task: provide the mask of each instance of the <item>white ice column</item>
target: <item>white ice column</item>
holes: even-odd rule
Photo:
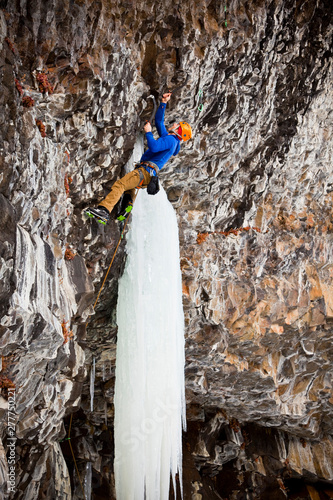
[[[124,273],[119,283],[119,292],[117,316],[118,328],[115,399],[115,472],[117,500],[169,500],[170,473],[174,482],[177,471],[182,484],[182,423],[185,427],[184,362],[184,325],[178,230],[176,215],[163,189],[155,196],[148,195],[145,189],[140,191],[134,205],[126,249],[128,255]]]

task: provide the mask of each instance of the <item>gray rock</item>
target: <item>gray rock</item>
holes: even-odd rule
[[[227,2],[227,10],[217,2],[148,3],[60,1],[36,2],[3,2],[0,17],[0,125],[0,291],[2,374],[1,392],[5,402],[8,380],[16,383],[17,445],[21,463],[17,471],[17,498],[71,498],[69,479],[74,467],[66,441],[59,445],[69,429],[68,416],[75,411],[72,428],[83,478],[91,460],[95,491],[107,498],[114,496],[112,467],[113,453],[112,428],[116,338],[117,280],[123,269],[125,243],[121,245],[95,311],[91,307],[119,237],[119,228],[113,221],[105,228],[84,221],[83,208],[100,201],[123,172],[143,123],[151,114],[150,94],[177,88],[168,107],[168,121],[186,120],[193,125],[193,138],[161,172],[160,179],[176,211],[179,223],[186,334],[186,388],[189,431],[184,438],[184,498],[285,498],[284,482],[295,477],[313,481],[332,481],[332,367],[332,201],[332,6],[328,0],[313,2]],[[93,354],[96,360],[95,411],[91,413],[88,375]],[[44,70],[54,92],[39,87],[38,74]],[[15,77],[22,86],[24,96],[33,98],[35,106],[24,108]],[[5,449],[0,451],[1,475],[6,476]],[[6,447],[6,420],[2,418],[1,436]],[[44,123],[46,138],[37,127],[36,119]],[[73,495],[81,495],[76,478]]]

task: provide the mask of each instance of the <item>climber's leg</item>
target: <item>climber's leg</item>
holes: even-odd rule
[[[137,169],[130,172],[120,179],[114,183],[110,192],[103,201],[99,203],[99,206],[106,208],[110,213],[125,191],[130,191],[134,198],[135,188],[139,186],[140,180],[140,175]],[[142,187],[146,186],[146,177],[144,174],[144,182]],[[144,171],[147,176],[147,181],[149,176],[148,172]]]
[[[124,214],[128,215],[132,208],[135,194],[136,188],[146,188],[150,181],[151,177],[149,173],[142,167],[139,168],[129,173],[122,178],[114,183],[110,192],[104,200],[95,208],[90,208],[86,209],[85,214],[89,217],[95,218],[99,222],[103,224],[107,223],[110,217],[110,213],[125,191],[126,195],[126,200],[130,200],[124,210]],[[120,218],[117,218],[122,221],[124,217]]]

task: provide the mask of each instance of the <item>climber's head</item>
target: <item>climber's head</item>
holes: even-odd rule
[[[169,132],[175,134],[180,139],[185,141],[189,140],[192,136],[192,130],[190,125],[186,122],[179,122],[181,123],[176,123],[172,125],[169,129]]]

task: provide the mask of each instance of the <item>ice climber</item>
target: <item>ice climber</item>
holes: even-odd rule
[[[106,197],[96,208],[89,208],[85,211],[88,216],[96,218],[100,222],[104,224],[108,222],[112,210],[123,194],[121,215],[117,219],[122,220],[129,214],[132,209],[134,196],[136,188],[148,188],[149,194],[154,194],[158,191],[158,187],[156,188],[157,175],[159,171],[171,157],[177,155],[180,149],[181,140],[186,141],[190,139],[192,135],[192,131],[190,125],[185,122],[175,123],[167,130],[164,124],[164,117],[167,102],[170,100],[171,93],[165,93],[163,96],[155,117],[155,124],[160,137],[155,141],[152,131],[151,125],[148,121],[144,126],[148,147],[142,156],[140,162],[136,168],[114,183],[109,194]]]

